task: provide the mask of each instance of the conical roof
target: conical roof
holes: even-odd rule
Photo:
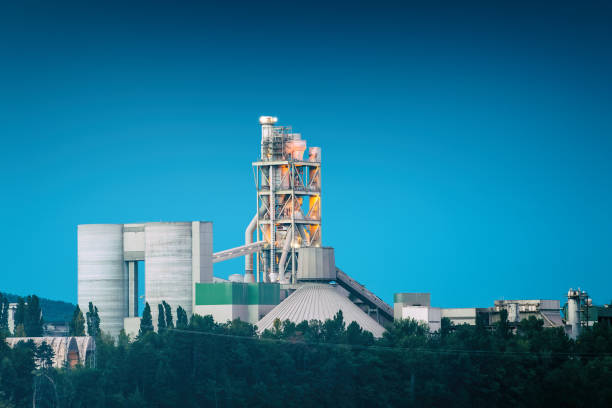
[[[385,329],[342,294],[334,286],[327,284],[307,284],[299,288],[262,318],[256,325],[260,332],[272,328],[275,319],[282,321],[289,320],[297,324],[305,320],[317,320],[324,321],[332,318],[340,309],[347,325],[354,321],[363,329],[369,331],[376,337],[381,337]]]

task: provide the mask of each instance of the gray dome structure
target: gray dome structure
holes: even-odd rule
[[[354,321],[363,329],[372,333],[375,337],[380,338],[385,330],[382,326],[364,312],[333,286],[328,284],[307,284],[300,287],[261,319],[257,324],[259,332],[272,328],[276,319],[283,321],[288,320],[297,324],[305,320],[317,320],[324,321],[332,318],[340,309],[347,325]]]

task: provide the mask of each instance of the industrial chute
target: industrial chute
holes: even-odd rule
[[[279,264],[279,273],[278,280],[282,283],[286,283],[285,273],[287,257],[291,248],[292,244],[292,232],[289,228],[286,232],[286,234],[280,259]]]

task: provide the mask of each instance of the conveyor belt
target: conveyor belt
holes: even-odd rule
[[[264,241],[260,241],[246,245],[245,245],[214,253],[213,253],[212,257],[213,263],[220,262],[239,257],[248,255],[261,250],[265,246],[266,242]]]
[[[393,322],[393,309],[385,302],[352,278],[338,268],[336,268],[338,284],[370,305],[374,306],[378,309],[380,314],[388,320]]]

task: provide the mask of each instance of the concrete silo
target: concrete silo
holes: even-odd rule
[[[127,314],[128,306],[127,294],[128,290],[127,272],[124,260],[123,235],[123,224],[91,224],[78,226],[78,304],[85,315],[90,301],[98,307],[101,321],[101,330],[116,336],[123,327],[124,318]]]
[[[195,283],[212,282],[212,222],[164,222],[133,224],[114,224],[80,225],[78,231],[78,299],[81,309],[85,312],[90,301],[99,309],[102,330],[114,336],[118,335],[123,327],[138,328],[138,261],[144,261],[145,297],[151,308],[154,324],[157,325],[158,304],[165,300],[171,307],[175,318],[176,310],[179,305],[191,316],[193,310]]]
[[[191,311],[193,285],[192,272],[192,222],[162,222],[158,223],[145,223],[145,297],[151,308],[154,325],[157,326],[158,305],[164,301],[171,305],[174,310],[180,304],[190,315]]]

